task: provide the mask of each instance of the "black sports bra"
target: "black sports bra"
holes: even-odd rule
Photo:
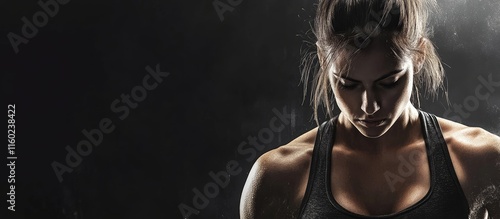
[[[415,204],[399,212],[390,215],[372,216],[364,216],[349,211],[338,204],[332,195],[330,177],[331,157],[335,134],[335,124],[338,117],[323,123],[319,128],[314,148],[309,178],[307,187],[300,211],[300,218],[309,219],[324,218],[341,219],[366,218],[392,218],[420,219],[424,218],[429,219],[440,218],[467,219],[470,211],[468,203],[460,185],[453,167],[446,143],[442,135],[441,129],[435,116],[426,112],[420,111],[420,119],[428,157],[431,183],[429,191],[422,199]]]

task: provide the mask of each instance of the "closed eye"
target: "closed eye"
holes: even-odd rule
[[[351,90],[356,88],[359,84],[360,83],[353,82],[349,82],[343,79],[339,79],[338,83],[336,84],[338,84],[340,89],[347,90]]]
[[[339,83],[340,90],[341,89],[350,90],[354,89],[359,85],[353,84],[348,84],[350,85]]]
[[[397,81],[386,83],[380,83],[380,87],[381,86],[388,89],[393,88],[397,85],[398,85],[400,80],[395,80]]]

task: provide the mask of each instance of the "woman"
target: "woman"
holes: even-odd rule
[[[414,105],[418,105],[419,90],[424,90],[425,94],[433,96],[442,88],[443,72],[441,63],[429,38],[428,12],[436,2],[429,0],[319,0],[315,24],[320,71],[315,75],[313,102],[316,120],[318,105],[323,104],[331,114],[329,98],[334,97],[341,113],[318,127],[306,133],[287,144],[264,154],[255,162],[244,187],[240,205],[240,214],[242,219],[257,218],[437,218],[500,217],[499,187],[500,183],[500,138],[482,129],[465,126],[418,110]],[[304,77],[307,81],[307,68]]]

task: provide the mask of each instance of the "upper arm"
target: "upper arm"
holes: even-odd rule
[[[478,183],[481,190],[476,198],[476,202],[480,203],[484,203],[484,206],[488,212],[489,218],[500,219],[500,139],[498,136],[488,133],[486,133],[484,138],[482,138],[483,143],[480,149],[480,156],[477,157],[478,163],[481,163],[481,166],[477,166],[477,171],[482,173]]]
[[[480,128],[460,126],[457,131],[450,128],[448,142],[452,149],[455,159],[458,169],[456,166],[457,175],[461,174],[463,180],[461,183],[468,200],[472,218],[478,218],[482,216],[487,209],[490,218],[500,219],[500,137],[497,136]]]
[[[247,219],[274,218],[285,218],[289,219],[294,217],[296,210],[293,201],[293,196],[295,188],[293,181],[290,181],[290,175],[280,167],[283,164],[277,164],[267,153],[259,158],[253,166],[250,172],[242,192],[240,203],[240,219]]]
[[[263,178],[265,168],[263,166],[262,162],[263,157],[260,157],[253,166],[249,174],[246,182],[243,189],[240,202],[240,219],[248,219],[259,218],[259,210],[258,212],[259,206],[264,201],[262,195],[263,191],[264,181],[264,176]]]
[[[492,157],[490,163],[491,166],[488,168],[489,174],[491,178],[490,184],[486,189],[490,191],[488,197],[491,200],[486,200],[486,208],[488,212],[489,217],[495,219],[500,219],[500,141],[497,141],[491,150]]]
[[[296,218],[299,211],[300,203],[305,192],[310,165],[310,159],[312,152],[312,148],[297,146],[286,146],[268,152],[261,156],[252,167],[242,192],[240,203],[240,217],[243,219],[259,219],[263,218],[284,219],[289,219]]]

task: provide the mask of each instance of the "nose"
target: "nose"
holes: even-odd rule
[[[366,89],[363,93],[362,98],[362,102],[361,109],[368,115],[372,115],[376,113],[380,108],[380,106],[377,100],[377,98],[374,91],[372,91],[368,89]]]

